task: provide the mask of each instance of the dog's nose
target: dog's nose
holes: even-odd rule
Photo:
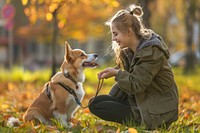
[[[94,57],[97,58],[99,56],[96,54],[94,54]]]

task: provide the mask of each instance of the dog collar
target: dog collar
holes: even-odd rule
[[[69,79],[76,85],[76,89],[78,89],[77,81],[68,73],[64,73],[64,76]]]

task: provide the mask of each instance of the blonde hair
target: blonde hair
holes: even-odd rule
[[[130,28],[134,31],[137,38],[140,39],[149,39],[151,36],[151,30],[145,28],[142,21],[143,11],[141,7],[133,4],[134,5],[130,5],[128,9],[119,10],[110,20],[106,22],[106,26],[107,25],[111,26],[113,24],[122,32],[128,31],[126,30],[129,28]],[[118,45],[117,46],[116,42],[113,42],[112,45],[112,49],[114,50],[116,58],[116,62],[119,67],[122,67],[123,61],[121,57],[122,57],[121,53],[122,51]]]

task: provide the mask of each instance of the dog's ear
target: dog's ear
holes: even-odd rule
[[[71,62],[72,62],[72,58],[73,60],[72,55],[72,50],[70,46],[66,40],[65,42],[65,57],[64,57],[66,61]]]

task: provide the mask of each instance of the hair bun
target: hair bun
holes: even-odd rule
[[[143,13],[142,8],[139,6],[134,5],[130,5],[130,14],[133,15],[140,17],[142,17]]]

